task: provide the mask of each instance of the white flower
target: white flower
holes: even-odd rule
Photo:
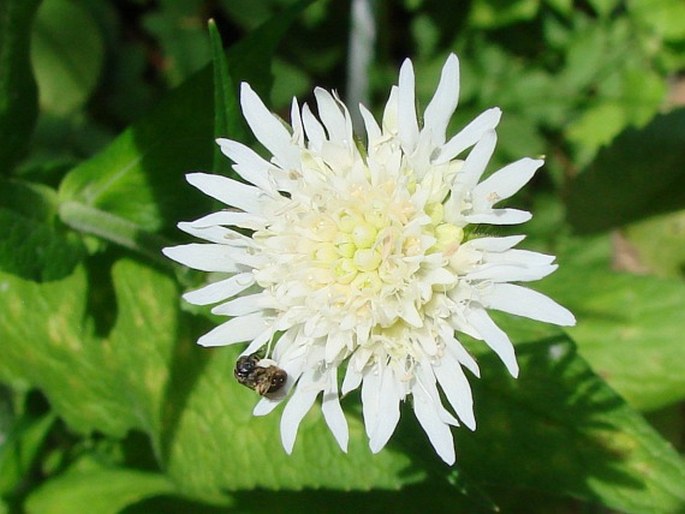
[[[265,354],[289,374],[281,394],[261,398],[253,413],[264,416],[289,396],[281,418],[282,443],[291,453],[300,421],[321,393],[324,418],[341,448],[346,451],[349,430],[338,398],[360,386],[364,423],[373,453],[385,446],[399,421],[399,403],[411,394],[414,413],[440,457],[450,465],[456,458],[450,424],[475,428],[471,391],[463,367],[478,377],[479,367],[457,339],[460,332],[483,341],[498,355],[513,376],[519,374],[514,349],[507,335],[490,319],[487,308],[560,325],[574,325],[574,315],[544,295],[512,283],[537,280],[555,271],[554,257],[514,248],[524,236],[478,237],[477,224],[505,225],[523,223],[532,217],[525,211],[493,207],[518,191],[544,162],[525,157],[480,180],[495,147],[499,108],[487,110],[447,141],[446,128],[458,102],[459,67],[456,55],[448,56],[436,92],[419,124],[415,107],[414,74],[409,59],[401,67],[398,86],[392,87],[380,127],[368,110],[360,106],[367,133],[367,146],[360,150],[353,135],[349,113],[336,94],[318,88],[314,91],[319,117],[293,99],[290,127],[270,112],[248,84],[241,84],[241,109],[255,136],[273,157],[268,161],[238,142],[220,138],[218,144],[244,182],[217,175],[190,173],[186,179],[200,190],[227,205],[226,209],[178,226],[184,231],[207,241],[163,249],[166,256],[197,270],[227,273],[229,277],[183,295],[188,302],[199,305],[218,303],[211,312],[231,318],[200,338],[200,345],[213,346],[249,342],[243,356],[265,347]],[[473,146],[465,161],[456,157]],[[442,404],[440,388],[452,411]]]

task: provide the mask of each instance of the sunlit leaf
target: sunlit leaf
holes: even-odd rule
[[[176,288],[170,279],[140,265],[123,261],[114,266],[112,279],[117,297],[117,318],[110,334],[104,340],[96,336],[93,321],[87,316],[88,283],[85,271],[79,268],[71,275],[61,280],[38,284],[7,274],[0,275],[0,331],[3,335],[3,357],[0,361],[0,380],[26,383],[43,391],[56,411],[75,430],[86,433],[95,430],[120,437],[132,428],[138,428],[152,434],[160,430],[161,408],[176,335]]]
[[[45,482],[29,496],[26,502],[26,514],[61,514],[68,513],[117,514],[125,507],[145,498],[173,491],[173,485],[162,475],[153,473],[121,468],[110,468],[91,462],[79,462],[65,473]]]
[[[250,414],[257,395],[236,383],[232,375],[237,349],[205,350],[186,340],[176,349],[178,293],[171,280],[136,263],[124,261],[115,264],[112,277],[116,298],[116,319],[111,331],[103,340],[94,333],[93,324],[85,312],[86,276],[82,269],[66,279],[39,285],[5,274],[0,280],[0,328],[5,342],[0,368],[0,380],[25,383],[43,390],[57,413],[79,432],[97,431],[120,437],[133,427],[149,434],[159,459],[182,491],[213,498],[223,491],[259,486],[271,489],[313,487],[367,489],[371,487],[394,488],[422,477],[421,469],[408,469],[409,459],[390,450],[376,457],[369,452],[360,419],[350,418],[351,446],[348,456],[341,452],[322,420],[313,414],[303,422],[299,443],[291,457],[282,450],[278,427],[279,415],[256,419]]]
[[[598,374],[635,406],[644,410],[653,410],[676,401],[685,399],[685,347],[681,338],[685,330],[685,318],[682,314],[685,303],[685,286],[682,282],[654,277],[606,271],[600,268],[589,268],[568,263],[540,284],[540,288],[571,309],[578,319],[577,325],[569,329],[581,352]]]
[[[271,489],[300,489],[305,487],[367,490],[371,488],[396,489],[402,484],[414,482],[424,476],[421,469],[411,468],[408,457],[390,450],[374,455],[369,451],[361,419],[349,415],[350,433],[349,454],[342,453],[326,426],[319,409],[315,409],[303,420],[293,454],[288,456],[282,448],[279,431],[280,409],[265,417],[252,417],[252,410],[258,399],[255,393],[238,384],[231,374],[239,351],[233,347],[213,350],[202,350],[204,358],[199,359],[196,351],[188,350],[189,354],[183,362],[185,382],[177,383],[173,397],[178,399],[171,407],[164,437],[167,450],[167,471],[183,490],[193,495],[214,491],[244,489],[257,487]]]
[[[642,0],[631,0],[627,2],[629,10],[636,20],[649,26],[667,40],[678,41],[682,41],[685,37],[685,25],[682,20],[685,19],[685,4],[679,0],[653,0],[649,2]]]

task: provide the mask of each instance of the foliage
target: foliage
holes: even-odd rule
[[[426,105],[447,52],[456,51],[461,59],[462,92],[453,130],[489,106],[503,109],[497,162],[544,153],[548,163],[519,202],[534,212],[528,245],[559,255],[560,270],[537,286],[574,311],[579,324],[564,334],[538,324],[501,318],[516,341],[522,377],[510,380],[488,354],[479,355],[483,377],[473,382],[478,430],[457,429],[458,459],[454,469],[440,464],[408,411],[389,447],[375,456],[368,450],[355,395],[344,400],[350,428],[350,453],[341,454],[316,409],[305,418],[293,456],[284,455],[278,432],[278,414],[256,419],[250,413],[256,398],[231,378],[238,348],[201,349],[193,342],[211,323],[205,310],[193,311],[179,299],[183,290],[199,285],[199,276],[173,267],[161,257],[159,248],[181,238],[174,224],[207,213],[212,205],[185,183],[184,174],[192,168],[232,173],[212,142],[223,135],[252,144],[240,114],[236,86],[245,79],[285,117],[293,94],[306,101],[314,85],[344,90],[350,2],[339,0],[164,0],[160,1],[4,0],[0,4],[0,219],[4,227],[0,252],[0,513],[224,512],[597,512],[672,513],[685,511],[685,461],[679,453],[685,432],[684,233],[685,115],[677,95],[685,69],[685,8],[680,0],[473,0],[469,2],[375,1],[378,41],[369,79],[372,111],[382,105],[404,55],[412,56],[419,76],[418,101]]]

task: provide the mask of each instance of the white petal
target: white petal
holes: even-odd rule
[[[463,248],[471,247],[475,249],[493,252],[502,252],[510,249],[525,239],[525,235],[513,235],[515,236],[497,237],[483,237],[470,240],[462,245]]]
[[[536,320],[563,326],[573,326],[576,321],[572,313],[546,296],[536,291],[520,286],[512,284],[496,284],[482,300],[487,301],[489,307],[516,315]]]
[[[363,119],[367,135],[367,143],[369,147],[377,140],[382,136],[381,129],[372,114],[367,108],[360,104],[359,107],[360,112]]]
[[[247,185],[237,181],[218,175],[202,173],[190,173],[186,175],[187,181],[204,193],[211,197],[216,199],[229,206],[238,208],[244,211],[252,213],[257,213],[261,212],[264,193],[256,187]]]
[[[210,227],[215,225],[224,226],[234,226],[256,230],[263,229],[267,221],[265,218],[256,214],[231,210],[223,210],[207,215],[192,222],[191,225],[198,228]]]
[[[524,223],[530,220],[532,216],[529,212],[516,209],[494,209],[485,213],[478,213],[464,216],[464,219],[469,223],[476,224],[512,225]]]
[[[362,373],[350,360],[348,364],[341,388],[341,393],[344,395],[357,388],[361,384],[362,378]]]
[[[455,184],[463,184],[468,191],[472,190],[480,179],[494,151],[497,140],[496,134],[493,129],[484,133],[482,137],[467,157],[461,169],[455,177]]]
[[[321,88],[315,88],[314,92],[318,107],[319,117],[323,123],[329,135],[329,140],[348,146],[352,141],[352,131],[351,122],[345,115],[344,111],[341,110],[341,104],[327,91]]]
[[[241,317],[233,318],[226,322],[216,327],[212,330],[198,339],[198,344],[207,347],[228,345],[247,341],[251,340],[261,333],[269,327],[268,323],[261,313],[257,313]]]
[[[193,291],[185,293],[183,296],[184,300],[195,305],[206,305],[218,302],[231,297],[250,287],[254,282],[254,275],[251,273],[240,273],[229,278],[218,281]]]
[[[377,365],[365,371],[361,389],[362,410],[366,433],[369,438],[375,431],[379,420],[380,388],[382,368]]]
[[[245,349],[241,352],[241,356],[250,355],[258,351],[267,343],[272,339],[274,332],[274,328],[272,324],[265,330],[261,333],[256,336]],[[274,398],[277,396],[272,394],[270,397]],[[285,386],[283,389],[285,390]]]
[[[322,411],[324,418],[340,447],[345,452],[347,452],[349,433],[347,422],[340,404],[337,388],[337,379],[336,368],[332,368],[328,373],[327,381],[328,386],[323,395],[322,404]]]
[[[264,159],[248,147],[238,142],[228,139],[220,138],[215,141],[219,144],[222,153],[231,159],[236,164],[232,167],[242,178],[266,191],[270,192],[274,190],[274,185],[270,178],[269,174],[273,165]]]
[[[392,86],[391,89],[388,100],[384,109],[382,120],[382,125],[383,133],[387,135],[397,135],[398,131],[398,101],[399,91],[397,86]]]
[[[492,108],[482,113],[448,141],[440,150],[439,154],[434,160],[434,164],[440,164],[445,163],[453,159],[466,149],[477,143],[487,131],[494,129],[498,124],[501,117],[501,110],[498,108]]]
[[[480,377],[479,368],[475,360],[466,350],[460,342],[454,336],[454,329],[446,326],[440,326],[440,336],[445,343],[447,351],[451,354],[454,359],[463,365],[473,373],[475,377]]]
[[[245,236],[234,230],[224,227],[216,225],[203,227],[197,227],[194,222],[181,222],[176,226],[181,230],[189,234],[210,242],[232,246],[241,247],[255,247],[254,241],[250,238]]]
[[[483,256],[486,263],[509,264],[529,267],[542,266],[548,265],[553,263],[555,259],[554,255],[550,255],[532,251],[519,249],[510,249],[500,253],[485,252]]]
[[[412,63],[409,59],[405,59],[400,69],[398,88],[398,113],[399,137],[405,153],[411,153],[415,149],[419,133],[416,111],[415,96],[415,80]]]
[[[424,130],[429,130],[432,134],[435,145],[442,145],[445,141],[445,132],[451,117],[457,107],[459,92],[459,63],[456,55],[450,53],[443,67],[439,83],[435,93],[432,99],[426,108],[424,114]]]
[[[241,296],[230,301],[216,306],[211,311],[212,313],[217,315],[238,316],[244,316],[244,315],[259,311],[264,310],[265,306],[265,300],[270,296],[263,292],[254,294]]]
[[[248,84],[243,82],[241,86],[241,107],[245,118],[255,136],[263,146],[271,152],[277,164],[283,169],[297,168],[299,161],[299,150],[292,144],[291,135],[281,121],[267,109],[259,97]]]
[[[503,264],[492,264],[479,267],[475,270],[468,273],[465,277],[472,280],[488,280],[494,282],[506,282],[533,281],[538,280],[554,272],[558,267],[558,265],[551,265],[537,266],[532,268],[519,265]]]
[[[314,150],[319,151],[326,140],[326,134],[322,124],[319,121],[313,114],[307,103],[303,107],[302,115],[305,131],[310,144],[310,148]]]
[[[491,319],[484,309],[475,307],[469,310],[467,314],[468,320],[479,333],[488,346],[495,352],[505,365],[510,374],[515,378],[518,376],[519,368],[517,363],[513,345],[504,331],[501,330]]]
[[[436,268],[426,272],[426,273],[423,277],[423,281],[428,284],[435,285],[446,285],[451,284],[455,282],[456,278],[454,274],[448,270],[444,268]]]
[[[407,301],[403,301],[400,303],[399,316],[406,322],[414,327],[419,328],[423,326],[423,320],[421,316],[417,310],[414,304]]]
[[[470,386],[462,369],[460,364],[447,353],[441,360],[438,366],[434,366],[433,369],[442,389],[455,412],[464,424],[472,430],[475,430],[476,423],[473,411],[473,399]]]
[[[311,408],[317,396],[321,390],[315,382],[313,377],[314,371],[311,370],[304,373],[296,387],[294,392],[283,411],[280,426],[282,443],[285,450],[288,454],[292,453],[293,448],[299,426],[303,418]]]
[[[444,407],[436,383],[436,378],[431,365],[427,360],[423,360],[417,366],[415,370],[417,379],[423,389],[428,395],[432,402],[434,409],[443,423],[449,424],[455,426],[460,425],[457,419],[448,411]]]
[[[286,371],[288,378],[281,391],[279,391],[283,394],[263,396],[254,408],[253,413],[254,416],[263,416],[268,414],[279,405],[301,376],[304,364],[304,358],[302,350],[291,343],[296,339],[295,332],[291,330],[284,333],[282,337],[278,341],[276,350],[273,355],[277,360],[279,367]],[[288,350],[284,352],[279,357],[279,350],[284,344],[288,346]],[[242,354],[248,354],[247,349]]]
[[[330,325],[326,330],[327,338],[325,348],[325,359],[326,363],[330,363],[337,362],[338,357],[347,347],[351,346],[351,335],[349,332],[337,330],[332,332],[330,332]]]
[[[190,244],[168,247],[162,249],[163,254],[179,263],[191,268],[203,271],[214,272],[235,272],[239,270],[234,257],[235,249],[226,245],[214,244],[190,243]]]
[[[412,389],[414,409],[415,414],[431,443],[440,457],[448,464],[451,465],[455,462],[456,458],[453,439],[448,425],[441,420],[435,408],[431,399],[418,382]]]
[[[284,398],[280,397],[275,399],[271,397],[263,396],[255,406],[252,412],[253,416],[264,416],[270,413],[282,402]]]
[[[417,330],[414,334],[421,348],[425,354],[431,357],[435,357],[438,353],[438,348],[436,339],[432,331],[424,330]]]
[[[298,103],[296,98],[293,98],[291,105],[291,123],[293,130],[293,140],[298,146],[305,147],[305,137],[303,124]]]
[[[500,201],[509,198],[523,187],[532,177],[537,169],[544,164],[544,160],[525,158],[519,160],[504,167],[491,175],[473,189],[474,210],[478,211],[490,207]]]
[[[379,393],[378,417],[377,422],[372,433],[369,437],[369,445],[372,452],[377,453],[384,447],[396,428],[400,418],[400,414],[399,403],[401,398],[400,387],[392,370],[386,367],[382,373]]]

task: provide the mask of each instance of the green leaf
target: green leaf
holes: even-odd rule
[[[37,115],[37,91],[30,60],[29,51],[30,28],[40,0],[3,0],[0,4],[0,174],[7,173],[27,148]]]
[[[630,242],[634,246],[639,257],[639,262],[658,275],[682,278],[685,271],[685,211],[678,212],[648,219],[625,228],[624,233]]]
[[[629,11],[636,20],[648,26],[665,39],[676,42],[681,42],[685,37],[685,25],[682,20],[685,19],[685,6],[681,0],[654,0],[647,2],[640,0],[631,0],[627,2]]]
[[[103,41],[98,27],[88,12],[75,2],[67,0],[45,0],[39,9],[31,40],[31,55],[39,88],[40,106],[51,113],[61,115],[68,114],[82,107],[92,93],[98,81],[102,67],[104,54]]]
[[[49,187],[38,184],[9,179],[11,180],[0,179],[0,206],[5,209],[12,210],[23,217],[37,221],[42,221],[46,222],[54,220],[57,212],[57,196],[55,191]]]
[[[76,513],[101,514],[117,514],[125,507],[149,497],[170,492],[173,488],[169,481],[162,475],[123,468],[108,468],[93,462],[80,461],[65,473],[46,482],[28,497],[25,507],[27,514],[53,514]]]
[[[566,132],[570,141],[593,153],[600,147],[609,143],[626,127],[632,125],[640,127],[650,121],[663,101],[665,86],[663,79],[653,71],[639,67],[626,67],[610,74],[597,85],[598,100],[567,127]]]
[[[239,350],[231,347],[213,350],[189,351],[183,362],[183,375],[188,383],[177,383],[171,397],[178,399],[170,405],[169,419],[164,425],[167,429],[164,438],[167,450],[166,471],[183,491],[192,496],[259,487],[267,489],[287,489],[320,488],[368,490],[372,488],[395,489],[404,484],[415,482],[425,476],[420,469],[412,468],[408,457],[389,449],[376,455],[371,455],[361,420],[355,416],[348,416],[350,431],[349,453],[345,454],[338,447],[323,420],[319,408],[314,408],[303,420],[292,456],[287,455],[282,447],[279,430],[281,408],[265,417],[252,417],[252,410],[258,399],[256,394],[235,382],[232,373]]]
[[[685,285],[680,281],[623,273],[572,265],[568,263],[542,282],[539,288],[569,308],[577,316],[578,324],[567,330],[577,343],[582,354],[590,363],[594,370],[633,405],[642,410],[653,410],[685,398],[685,347],[682,343],[682,335],[685,331],[685,318],[682,314],[685,303]]]
[[[203,33],[203,26],[206,7],[202,0],[185,0],[183,1],[170,1],[162,2],[161,8],[152,10],[144,16],[143,23],[145,29],[155,36],[160,46],[165,60],[164,73],[170,84],[177,85],[204,66],[209,61],[209,45]]]
[[[70,274],[85,254],[85,249],[75,234],[67,232],[55,222],[56,193],[48,187],[15,181],[0,180],[0,224],[4,229],[5,235],[0,241],[0,270],[15,274],[28,279],[40,281],[58,279]]]
[[[184,172],[194,168],[208,168],[211,164],[212,140],[212,98],[211,83],[206,74],[201,74],[186,82],[156,106],[148,116],[125,131],[100,153],[70,171],[60,185],[60,201],[77,203],[136,224],[140,230],[153,232],[171,226],[171,220],[178,220],[189,214],[188,188],[183,178]],[[65,222],[75,226],[78,221],[66,215]],[[113,239],[117,234],[104,236]],[[86,219],[84,225],[93,223]]]
[[[276,112],[289,111],[294,97],[301,98],[307,96],[312,89],[309,76],[306,71],[275,56],[272,63],[272,69],[274,76],[274,81],[271,94],[272,109]]]
[[[0,380],[42,389],[56,412],[76,431],[86,433],[95,430],[118,438],[134,427],[149,435],[158,458],[171,478],[185,493],[214,500],[225,491],[252,487],[298,489],[304,487],[325,487],[346,489],[395,488],[422,478],[422,471],[409,468],[409,458],[391,451],[375,456],[369,452],[361,420],[350,417],[351,441],[349,455],[342,454],[317,410],[303,421],[294,455],[288,457],[280,445],[278,413],[261,419],[250,415],[258,396],[235,382],[232,373],[238,349],[202,350],[184,338],[176,350],[178,290],[169,279],[134,262],[120,261],[113,268],[112,277],[116,298],[116,320],[110,333],[103,339],[96,336],[93,319],[86,314],[86,276],[82,268],[63,280],[38,285],[10,275],[0,275],[0,333],[4,342],[3,358],[0,362]]]
[[[65,233],[48,224],[27,219],[18,215],[13,211],[0,208],[0,223],[5,233],[0,242],[0,270],[18,275],[31,280],[44,281],[59,279],[69,274],[85,254],[85,250],[80,241],[74,234]]]
[[[685,208],[685,109],[679,109],[668,114],[657,116],[648,126],[641,130],[629,129],[616,139],[612,145],[602,150],[590,167],[573,182],[568,202],[568,216],[574,228],[580,233],[593,233],[658,214]]]
[[[160,245],[146,244],[145,232],[165,231],[167,235],[176,237],[175,224],[181,220],[195,218],[209,209],[210,202],[186,184],[184,174],[191,169],[211,169],[214,148],[214,112],[211,69],[208,66],[170,94],[146,117],[125,131],[108,148],[69,172],[60,186],[61,217],[68,225],[147,254],[157,253]],[[258,89],[263,89],[269,78],[269,57],[288,26],[310,1],[297,3],[250,35],[244,42],[232,48],[227,59],[235,77],[252,81]],[[99,223],[106,217],[112,221],[103,226]]]
[[[516,0],[512,1],[500,0],[476,0],[473,4],[470,16],[470,21],[475,27],[486,28],[493,28],[531,19],[536,15],[539,8],[540,0]]]
[[[615,10],[618,4],[618,0],[589,0],[589,3],[592,7],[599,15],[601,17],[606,17],[611,14],[612,11]]]
[[[508,376],[492,351],[478,356],[484,375],[480,380],[472,380],[478,425],[474,433],[458,428],[458,473],[488,489],[496,504],[499,489],[538,491],[581,498],[627,513],[659,512],[664,513],[681,512],[685,507],[685,463],[675,450],[658,435],[648,423],[599,378],[577,354],[571,341],[564,336],[516,345],[521,372],[517,381]]]
[[[127,508],[122,514],[147,514],[151,513],[178,514],[225,514],[229,512],[239,512],[243,514],[266,514],[315,513],[338,514],[360,513],[369,514],[397,513],[408,514],[447,513],[492,514],[492,510],[465,497],[455,495],[454,490],[442,481],[428,480],[419,484],[410,485],[398,490],[346,491],[323,490],[279,491],[254,490],[237,492],[231,495],[231,510],[224,508],[193,502],[177,497],[165,497],[150,499]]]
[[[214,114],[214,137],[229,137],[233,139],[246,140],[248,136],[241,114],[234,82],[229,72],[227,60],[222,41],[214,20],[210,20],[208,24],[212,53],[215,113]],[[230,162],[221,152],[218,146],[215,146],[213,157],[213,170],[229,172],[230,168]]]
[[[78,202],[66,201],[59,206],[60,219],[72,228],[82,233],[96,235],[103,239],[137,251],[148,258],[166,264],[159,250],[162,247],[167,245],[168,241],[162,237],[142,229],[137,224],[119,216],[113,215],[105,211]]]
[[[264,99],[268,98],[272,83],[271,58],[282,38],[298,16],[303,13],[309,5],[315,3],[314,0],[300,0],[293,3],[287,8],[273,17],[229,49],[227,54],[229,71],[231,69],[231,76],[236,82],[247,81]]]
[[[33,283],[11,275],[0,274],[0,332],[3,343],[3,357],[0,361],[0,379],[12,383],[27,384],[42,390],[55,410],[74,430],[85,433],[95,430],[115,436],[122,436],[133,427],[154,435],[160,431],[161,409],[176,336],[176,287],[167,277],[133,262],[121,261],[113,267],[112,276],[117,302],[116,307],[117,317],[110,334],[104,339],[97,338],[93,320],[86,313],[89,286],[85,271],[81,268],[62,280],[41,284]]]
[[[38,417],[26,414],[16,420],[8,433],[3,434],[4,438],[0,444],[0,496],[7,496],[15,493],[17,488],[27,477],[32,465],[45,442],[46,437],[55,420],[55,416],[51,413]]]

